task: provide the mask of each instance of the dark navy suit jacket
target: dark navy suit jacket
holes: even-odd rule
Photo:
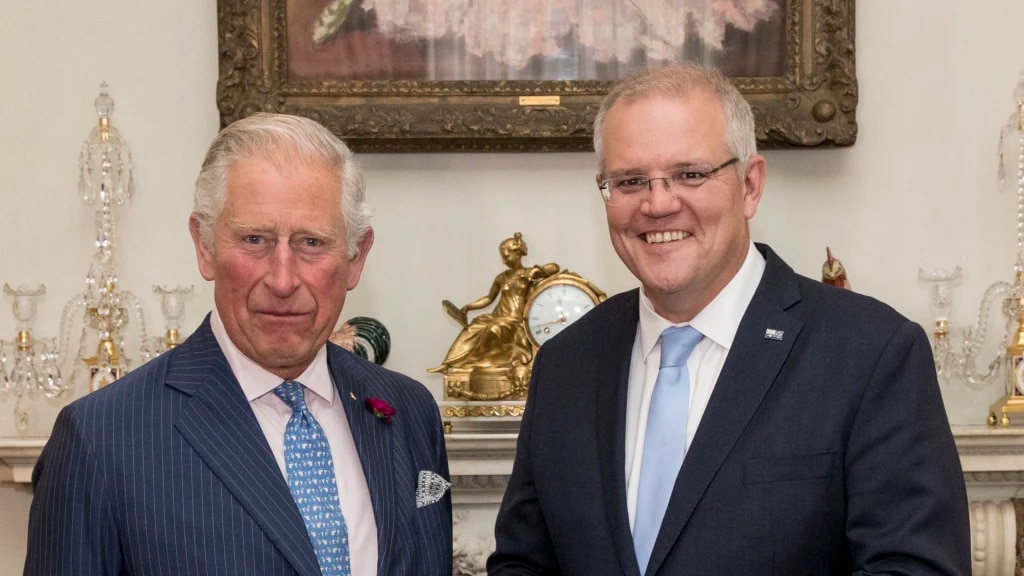
[[[766,246],[757,245],[768,261],[765,273],[747,310],[681,469],[647,571],[647,576],[810,576],[887,574],[964,575],[970,574],[970,535],[964,479],[939,391],[928,340],[920,327],[876,300],[798,276]],[[489,560],[489,575],[640,576],[627,515],[624,455],[626,388],[638,319],[638,290],[612,297],[543,346],[536,361],[514,467],[496,526],[497,550]],[[769,328],[783,332],[780,340],[765,337]]]
[[[62,410],[33,474],[35,494],[31,509],[25,575],[320,575],[316,556],[286,482],[252,410],[213,335],[208,318],[188,340],[107,387],[79,399]],[[438,408],[430,393],[418,382],[375,365],[328,343],[328,364],[346,413],[369,488],[378,534],[378,573],[382,576],[450,576],[452,572],[451,507],[450,493],[437,503],[416,508],[417,473],[425,469],[449,478]],[[397,410],[390,426],[373,415],[363,404],[366,397],[382,398]]]

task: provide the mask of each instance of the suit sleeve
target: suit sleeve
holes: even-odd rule
[[[451,490],[447,489],[440,499],[423,505],[416,501],[421,472],[432,472],[450,481],[445,441],[438,405],[433,396],[423,385],[403,376],[395,381],[396,387],[384,394],[404,395],[402,405],[398,407],[394,423],[400,444],[395,451],[395,472],[401,476],[402,490],[408,489],[408,493],[403,495],[402,504],[384,514],[392,514],[390,520],[395,526],[395,537],[386,541],[379,538],[378,556],[382,562],[387,555],[392,557],[390,574],[415,574],[419,576],[451,576],[453,561]],[[383,527],[379,518],[377,526],[379,535]]]
[[[918,325],[907,321],[894,335],[880,357],[867,386],[850,434],[845,464],[847,488],[847,536],[850,544],[855,576],[883,574],[970,575],[970,531],[965,483],[957,452],[942,401],[927,337]]]
[[[121,556],[116,527],[102,471],[99,466],[88,435],[84,433],[72,407],[66,407],[59,414],[50,438],[33,472],[34,497],[30,508],[26,562],[24,572],[26,576],[60,575],[85,576],[118,575],[122,570]]]
[[[436,565],[440,567],[438,573],[443,576],[453,573],[452,569],[453,559],[452,510],[452,494],[450,488],[437,505],[441,518],[440,527],[434,536],[440,543],[435,547],[440,553]],[[428,412],[430,416],[430,427],[432,432],[435,468],[441,476],[451,481],[445,441],[440,415],[435,401],[430,397],[428,401]]]
[[[509,481],[496,521],[495,533],[496,549],[487,562],[487,576],[509,576],[532,575],[556,576],[561,574],[533,480],[531,450],[534,416],[540,401],[541,377],[543,362],[543,348],[535,359],[527,402],[518,438],[516,455]]]

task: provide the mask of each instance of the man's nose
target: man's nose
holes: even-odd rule
[[[658,178],[650,178],[648,182],[649,190],[644,206],[646,207],[646,213],[651,216],[658,216],[673,213],[679,209],[679,203],[680,199],[677,194],[673,191],[671,181],[666,177],[660,177]],[[655,180],[663,182],[655,186]]]
[[[270,262],[270,269],[264,281],[274,294],[282,297],[290,295],[300,284],[297,272],[297,266],[296,257],[291,245],[286,242],[280,242],[275,248],[271,255]]]

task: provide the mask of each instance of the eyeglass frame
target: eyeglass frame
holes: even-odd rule
[[[649,192],[653,192],[653,181],[658,180],[663,180],[667,190],[672,191],[672,181],[669,176],[659,177],[650,177],[646,175],[628,175],[605,179],[598,183],[599,193],[606,204],[611,204],[611,188],[610,184],[613,180],[628,179],[638,179],[642,181],[638,185],[647,185]],[[690,173],[695,175],[702,179],[700,183],[693,185],[682,183],[679,184],[685,188],[694,189],[701,187],[717,173],[729,166],[739,163],[739,158],[734,156],[721,164],[704,171],[697,171],[685,168],[681,168],[670,171],[673,174],[686,173]]]

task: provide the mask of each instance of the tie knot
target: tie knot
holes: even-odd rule
[[[293,413],[302,412],[306,411],[306,406],[304,398],[304,388],[302,384],[296,381],[285,381],[274,389],[274,394],[292,408]]]
[[[667,328],[661,335],[661,356],[660,367],[675,366],[683,366],[693,350],[703,337],[701,333],[691,326]]]

